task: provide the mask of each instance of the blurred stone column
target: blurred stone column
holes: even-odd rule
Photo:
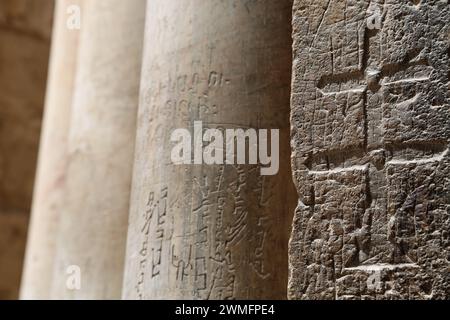
[[[82,22],[73,107],[70,125],[64,208],[60,220],[58,244],[51,298],[60,299],[111,299],[120,298],[122,284],[132,168],[135,136],[145,12],[146,0],[92,0],[83,2]]]
[[[288,262],[287,246],[295,193],[290,175],[289,126],[289,106],[291,63],[291,1],[150,0],[148,5],[137,141],[123,297],[127,299],[182,298],[190,299],[273,298],[286,298]],[[280,129],[280,171],[274,176],[262,176],[257,165],[173,165],[170,157],[172,146],[170,140],[173,129],[184,128],[193,132],[194,120],[203,121],[203,128]]]
[[[52,42],[52,46],[45,111],[39,156],[37,177],[34,194],[32,214],[27,244],[27,250],[21,287],[21,299],[49,299],[55,253],[58,223],[63,207],[63,193],[68,160],[67,153],[67,146],[73,93],[77,62],[79,30],[70,24],[70,19],[77,19],[77,12],[81,7],[81,0],[57,0],[56,3]]]
[[[0,299],[14,299],[18,298],[21,273],[26,241],[26,234],[31,203],[39,141],[39,135],[44,104],[51,31],[53,7],[53,0],[34,1],[30,0],[1,0],[0,5]]]

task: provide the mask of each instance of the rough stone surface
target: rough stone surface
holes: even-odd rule
[[[1,0],[0,5],[0,299],[6,298],[10,299],[17,298],[20,279],[28,219],[31,202],[43,106],[44,100],[52,20],[53,0],[36,1],[32,0]]]
[[[433,299],[450,297],[449,233],[450,229],[450,166],[449,35],[450,7],[448,1],[405,0],[371,1],[297,0],[294,5],[294,47],[292,109],[294,179],[299,193],[299,203],[295,215],[290,246],[290,264],[289,299]]]
[[[77,63],[79,30],[67,28],[67,10],[70,5],[77,5],[81,8],[81,0],[58,0],[56,4],[55,19],[53,26],[52,47],[43,128],[41,138],[39,162],[33,202],[32,214],[27,244],[27,250],[21,286],[21,299],[49,299],[52,279],[59,218],[64,210],[64,188],[68,159],[67,148],[72,106],[72,101]]]
[[[285,298],[287,285],[287,247],[291,217],[295,204],[295,191],[290,179],[289,146],[289,92],[291,68],[291,1],[150,0],[148,6],[137,142],[127,248],[126,268],[123,297],[127,299],[182,299]],[[203,128],[249,128],[280,129],[280,172],[274,176],[261,176],[259,167],[248,165],[173,165],[170,158],[171,149],[170,136],[174,129],[183,128],[192,130],[193,120],[203,120]]]
[[[82,20],[79,44],[78,65],[76,77],[68,143],[68,160],[64,193],[64,210],[60,218],[51,297],[55,299],[119,299],[121,295],[131,183],[139,90],[145,10],[145,0],[89,0],[82,3]],[[69,275],[80,276],[81,288],[67,286]],[[70,270],[80,270],[71,274]]]

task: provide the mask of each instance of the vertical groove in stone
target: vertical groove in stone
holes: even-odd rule
[[[142,52],[142,44],[145,15],[145,0],[96,0],[83,2],[82,21],[77,72],[68,143],[68,158],[63,211],[60,222],[57,253],[52,288],[52,298],[63,299],[120,299],[121,293],[133,158]],[[66,284],[69,276],[66,272],[70,266],[79,267],[81,272],[81,290],[73,290]]]
[[[123,298],[127,299],[180,298],[196,299],[267,298],[285,298],[287,283],[287,244],[295,191],[291,183],[289,157],[289,103],[291,64],[291,48],[290,33],[291,1],[150,0],[148,6],[140,105],[138,119],[138,132],[131,204]],[[171,149],[170,136],[175,128],[188,128],[192,134],[194,120],[202,120],[204,128],[229,128],[281,129],[280,152],[281,167],[278,175],[262,177],[258,167],[249,165],[172,165],[170,157]]]

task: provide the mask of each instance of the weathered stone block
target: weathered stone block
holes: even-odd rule
[[[450,159],[449,32],[450,8],[447,2],[398,0],[394,1],[298,1],[294,5],[294,51],[292,105],[294,179],[299,193],[299,203],[295,216],[290,248],[290,269],[289,298],[294,299],[419,299],[448,298],[450,294],[449,236],[450,212],[449,181]]]

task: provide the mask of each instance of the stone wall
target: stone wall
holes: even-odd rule
[[[294,51],[292,101],[293,152],[294,178],[299,195],[290,247],[290,270],[289,297],[295,299],[422,299],[448,298],[450,291],[449,260],[450,166],[449,33],[450,7],[446,1],[360,1],[296,0],[294,6]]]

